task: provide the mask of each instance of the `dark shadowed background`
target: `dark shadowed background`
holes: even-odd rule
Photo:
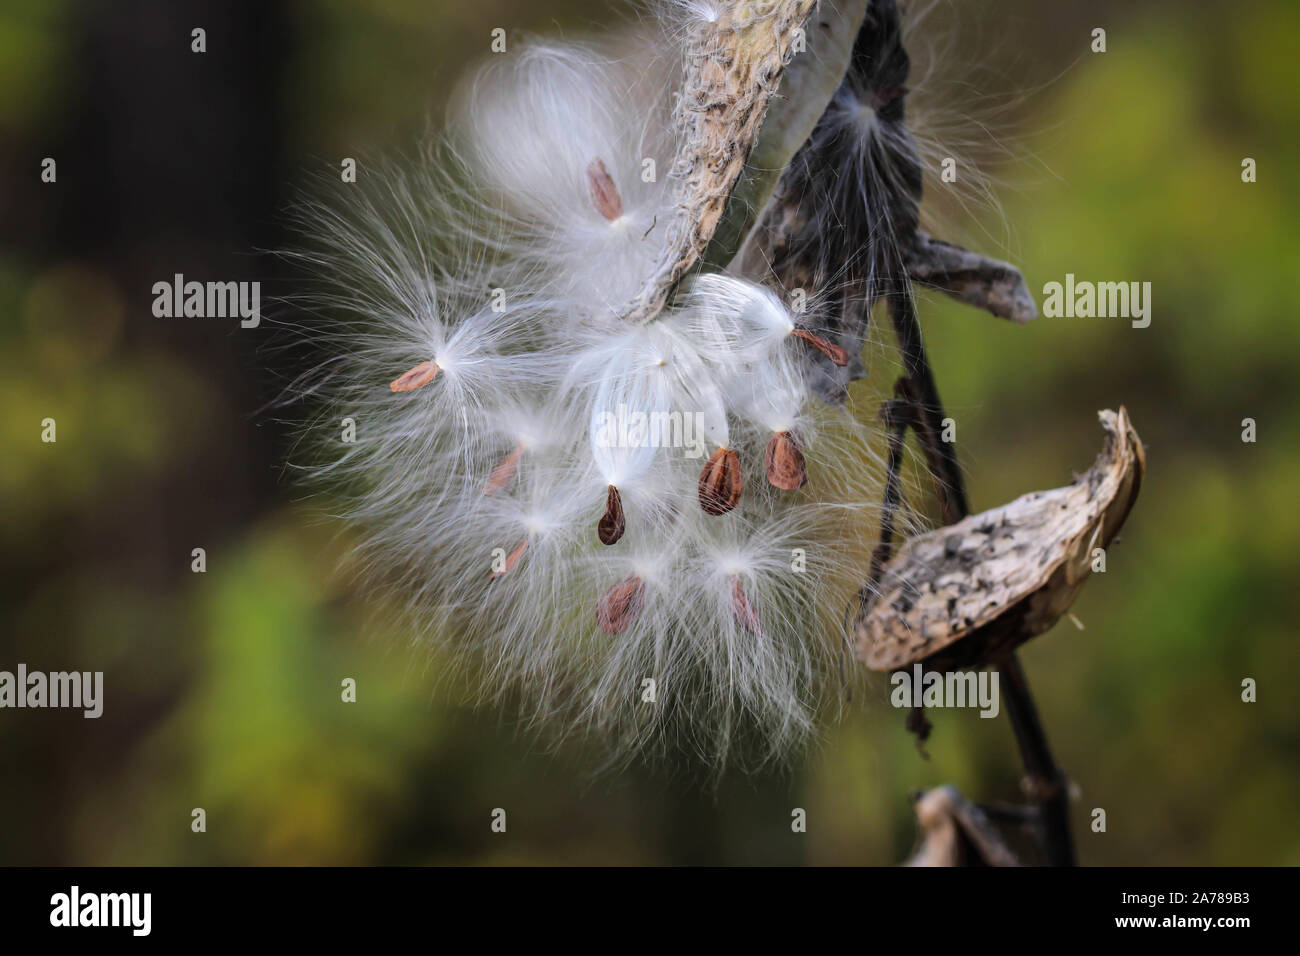
[[[923,758],[879,681],[786,772],[726,777],[714,793],[684,761],[593,777],[594,752],[577,743],[552,754],[503,715],[470,709],[435,679],[440,665],[381,623],[372,598],[334,570],[347,544],[282,467],[290,435],[263,406],[283,383],[267,329],[243,330],[232,320],[154,318],[151,285],[172,276],[262,281],[267,295],[293,292],[293,281],[265,251],[292,243],[283,210],[310,176],[335,175],[341,159],[405,150],[438,118],[457,75],[487,53],[493,27],[575,36],[624,16],[603,3],[574,0],[118,0],[0,0],[0,669],[104,671],[105,716],[88,721],[75,711],[0,710],[0,864],[289,863],[897,863],[913,846],[909,791],[951,781],[978,800],[1016,799],[1019,768],[1006,720],[942,712]],[[1152,282],[1152,326],[1134,330],[1124,319],[1043,319],[1018,328],[928,295],[921,312],[976,509],[1070,480],[1101,448],[1095,410],[1125,404],[1148,447],[1148,482],[1120,543],[1074,609],[1085,630],[1065,621],[1023,652],[1056,753],[1076,785],[1075,821],[1081,861],[1096,864],[1300,864],[1300,696],[1296,623],[1300,476],[1295,267],[1300,258],[1296,45],[1300,8],[1284,2],[951,2],[934,4],[917,36],[937,50],[916,88],[941,108],[934,135],[996,179],[999,205],[938,197],[949,237],[1021,265],[1033,290],[1064,277]],[[885,369],[857,398],[863,416],[888,379]],[[358,703],[340,703],[342,678],[357,679]],[[790,832],[793,807],[808,810],[808,833]],[[1107,833],[1086,828],[1093,807],[1107,810]],[[1107,53],[1089,52],[1092,28],[1107,29]],[[494,807],[509,811],[507,834],[489,830]],[[1241,182],[1242,158],[1258,161],[1258,183]],[[207,53],[190,52],[192,28],[207,30]],[[57,183],[40,182],[43,158],[57,160]],[[207,810],[207,833],[190,832],[194,807]],[[191,573],[193,548],[206,548],[207,573]],[[40,441],[44,418],[57,420],[57,443]],[[1246,677],[1258,681],[1258,703],[1241,702]],[[1257,421],[1258,441],[1242,442],[1242,419]]]

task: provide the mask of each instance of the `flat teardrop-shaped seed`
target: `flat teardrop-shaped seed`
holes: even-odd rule
[[[732,577],[731,596],[732,610],[735,621],[742,627],[754,636],[762,636],[762,625],[757,613],[744,590],[739,577]]]
[[[606,220],[612,222],[620,218],[623,213],[623,205],[617,187],[601,159],[597,157],[589,163],[587,169],[589,192],[594,206]]]
[[[632,575],[611,586],[599,600],[596,609],[596,617],[598,625],[605,634],[616,635],[625,631],[638,616],[644,604],[646,589],[645,581],[638,576]]]
[[[523,450],[523,446],[516,446],[492,471],[484,487],[484,495],[489,496],[495,495],[509,485],[514,479]]]
[[[807,472],[804,458],[796,440],[789,431],[780,431],[773,434],[767,446],[765,454],[765,466],[768,480],[771,485],[783,490],[792,491],[801,488],[807,481]]]
[[[719,448],[707,461],[699,477],[698,494],[701,507],[707,514],[716,515],[724,514],[735,508],[741,497],[743,489],[743,477],[738,454],[730,448]]]
[[[390,383],[390,390],[395,393],[409,391],[420,388],[432,381],[439,371],[439,366],[429,360],[415,366]]]
[[[526,538],[507,556],[502,569],[491,573],[491,579],[494,580],[503,576],[513,570],[527,547],[528,543]]]
[[[598,536],[601,542],[606,545],[614,545],[622,536],[625,529],[625,517],[619,491],[614,485],[608,485],[608,492],[606,509],[598,524]]]
[[[795,328],[791,334],[800,339],[819,351],[834,364],[841,367],[847,366],[850,360],[848,351],[805,329]]]

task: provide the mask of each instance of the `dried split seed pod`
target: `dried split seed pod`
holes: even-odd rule
[[[895,670],[923,660],[933,671],[978,666],[1052,627],[1063,616],[1091,575],[1092,548],[1107,546],[1122,526],[1138,495],[1145,469],[1145,452],[1125,410],[1099,412],[1107,443],[1092,468],[1069,486],[1027,494],[1009,503],[908,540],[886,568],[877,594],[867,601],[855,625],[857,654],[873,670]]]

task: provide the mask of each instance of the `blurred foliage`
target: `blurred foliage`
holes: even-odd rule
[[[296,503],[291,477],[238,520],[177,529],[157,525],[180,484],[218,501],[230,488],[206,477],[213,433],[256,429],[193,354],[125,331],[132,303],[109,268],[71,256],[40,259],[13,242],[0,255],[0,538],[9,585],[0,606],[0,667],[105,670],[106,713],[98,722],[65,712],[0,711],[0,817],[0,863],[896,863],[913,845],[908,792],[949,781],[977,800],[1015,799],[1019,768],[1007,721],[940,713],[924,758],[888,703],[882,677],[792,770],[702,787],[698,771],[669,764],[592,777],[595,755],[576,743],[553,752],[501,714],[468,710],[441,665],[388,623],[374,597],[335,572],[347,543]],[[1076,833],[1084,863],[1300,863],[1300,731],[1295,644],[1300,414],[1295,373],[1300,327],[1289,313],[1300,254],[1300,188],[1287,155],[1300,133],[1295,98],[1300,9],[1285,3],[1110,6],[1108,53],[1089,55],[1083,28],[1062,72],[1055,12],[1022,4],[1006,24],[1024,50],[1022,84],[1055,77],[1016,108],[1030,162],[999,171],[1004,182],[1039,180],[950,226],[966,242],[1019,263],[1035,289],[1072,271],[1079,279],[1151,281],[1154,320],[1140,331],[1121,319],[1050,319],[1017,328],[927,295],[923,319],[978,509],[1069,480],[1101,447],[1095,410],[1125,403],[1148,447],[1149,478],[1122,540],[1074,610],[1086,629],[1064,622],[1023,654],[1057,755],[1077,783]],[[408,148],[493,27],[572,32],[615,16],[595,3],[300,0],[290,5],[291,50],[281,102],[289,162],[306,172],[323,157]],[[0,153],[66,123],[76,4],[11,2],[0,6]],[[189,549],[207,547],[208,573],[189,574]],[[1090,808],[1107,809],[1108,833],[1086,830]],[[791,808],[808,809],[808,834],[790,834]],[[508,809],[508,835],[489,832],[494,807]],[[1240,182],[1242,157],[1258,160],[1259,183]],[[58,444],[39,441],[42,418],[58,420]],[[1240,702],[1243,677],[1259,681],[1259,703]],[[1258,443],[1240,441],[1242,418],[1258,421]],[[207,833],[190,832],[192,808],[207,810]],[[357,680],[357,703],[340,702],[342,680]],[[867,389],[887,389],[892,370],[879,367]],[[1006,249],[988,248],[1005,225]]]

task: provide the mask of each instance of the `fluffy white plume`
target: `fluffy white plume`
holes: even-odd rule
[[[310,433],[319,440],[319,467],[362,532],[366,559],[404,598],[422,639],[452,646],[488,696],[515,695],[558,726],[593,730],[621,749],[673,738],[718,759],[739,735],[759,740],[759,756],[779,755],[808,730],[818,708],[836,702],[844,680],[842,614],[861,582],[880,482],[860,425],[812,399],[804,377],[808,354],[837,351],[758,283],[732,275],[700,275],[654,320],[634,327],[616,317],[656,260],[656,227],[671,215],[674,138],[666,92],[679,86],[680,55],[669,47],[659,60],[615,58],[583,45],[538,44],[497,60],[466,87],[444,143],[413,169],[371,169],[344,209],[310,206],[304,226],[323,241],[300,258],[328,284],[318,303],[327,360],[314,395],[325,403]],[[337,421],[356,420],[356,443],[338,444]],[[680,4],[687,18],[705,16],[707,3]],[[653,159],[660,175],[641,175]]]

